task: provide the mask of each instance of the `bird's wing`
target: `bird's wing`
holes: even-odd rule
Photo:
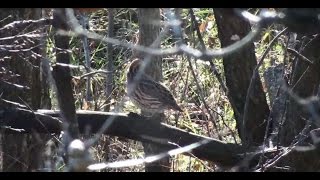
[[[165,102],[171,105],[173,103],[175,103],[175,99],[173,97],[171,93],[167,87],[155,81],[151,80],[144,80],[139,83],[140,88],[142,88],[142,91],[146,93],[145,94],[161,102]]]

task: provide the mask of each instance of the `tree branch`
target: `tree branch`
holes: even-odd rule
[[[52,23],[52,19],[46,19],[42,18],[44,19],[35,20],[31,20],[15,21],[0,28],[0,34],[6,33],[8,31],[19,30],[23,29],[32,25],[33,26],[38,26],[38,27],[42,26],[51,25]],[[0,37],[2,37],[1,35]]]
[[[134,113],[124,114],[117,114],[104,112],[90,111],[77,111],[77,116],[78,118],[80,133],[86,133],[89,127],[90,133],[96,133],[107,120],[115,118],[113,122],[110,126],[104,133],[110,135],[127,138],[138,141],[157,144],[170,149],[181,147],[205,140],[211,140],[208,144],[199,147],[190,152],[195,156],[204,160],[210,160],[222,166],[233,166],[239,163],[244,157],[245,150],[242,146],[230,143],[226,143],[221,141],[191,133],[162,123],[160,127],[158,123],[150,121]],[[59,133],[62,129],[62,122],[56,117],[60,116],[59,111],[49,110],[39,110],[34,113],[31,111],[18,108],[4,108],[0,113],[0,123],[2,127],[4,126],[16,129],[23,129],[25,130],[19,133],[30,133],[35,131],[39,133]],[[13,130],[8,133],[18,133]],[[186,155],[191,155],[187,153]]]

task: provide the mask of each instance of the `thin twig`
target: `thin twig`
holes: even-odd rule
[[[191,151],[191,150],[203,145],[207,144],[209,142],[208,140],[204,140],[204,141],[197,142],[186,146],[171,150],[167,152],[162,153],[144,158],[138,159],[133,159],[122,161],[115,162],[111,163],[102,163],[94,164],[89,166],[88,169],[93,170],[100,170],[106,168],[117,168],[126,167],[135,166],[147,163],[151,163],[159,160],[169,156],[173,156],[187,152]]]
[[[231,96],[230,95],[228,90],[226,86],[223,82],[222,78],[219,72],[218,72],[216,67],[214,63],[213,63],[211,58],[208,59],[208,60],[210,64],[212,72],[213,72],[217,79],[224,92],[228,98],[230,103],[233,105],[235,104]],[[198,38],[200,42],[201,48],[204,51],[206,51],[206,47],[202,36],[199,27],[199,25],[196,19],[193,11],[191,7],[190,12],[191,20],[193,21],[194,27],[196,30]],[[240,117],[240,114],[236,108],[234,108],[234,113],[238,116]],[[232,106],[235,107],[237,106]],[[209,110],[208,112],[210,112]]]
[[[203,91],[197,79],[197,77],[195,73],[191,62],[190,57],[187,57],[187,58],[191,71],[192,74],[198,90],[200,92],[199,95],[201,101],[207,110],[209,115],[210,115],[210,118],[215,128],[216,132],[216,133],[218,136],[219,140],[222,140],[222,136],[220,134],[218,130],[218,127],[213,116],[212,115],[209,109],[210,109],[210,108],[206,102],[204,98]]]
[[[310,66],[308,65],[307,67],[303,72],[299,78],[295,83],[295,84],[292,85],[291,90],[293,91],[302,80],[305,76],[306,77],[308,70],[309,72]]]
[[[38,44],[38,45],[28,48],[23,48],[22,46],[16,45],[0,45],[0,51],[1,53],[5,52],[3,53],[7,52],[14,53],[23,52],[32,51],[32,50],[37,48],[41,46],[43,46],[43,44]],[[10,48],[15,48],[13,49],[8,49]]]
[[[44,33],[35,33],[37,34],[32,33],[28,32],[30,33],[27,33],[19,35],[12,36],[0,38],[0,41],[14,40],[20,38],[42,38],[48,36]]]
[[[83,78],[97,74],[109,74],[114,72],[111,72],[103,70],[95,70],[97,71],[92,71],[88,73],[84,74],[80,76],[80,79],[84,79]]]
[[[60,142],[60,140],[56,137],[50,133],[50,132],[47,128],[41,121],[37,116],[35,116],[35,120],[37,120],[37,121],[45,130],[46,132],[47,130],[47,135],[48,133],[50,137],[54,139],[58,142]],[[20,97],[18,97],[23,103],[26,108],[27,106],[26,110],[30,110],[33,114],[34,113],[36,112],[31,108],[29,104]]]
[[[270,126],[271,120],[272,122],[271,116],[273,113],[275,107],[276,101],[275,99],[272,103],[270,110],[270,111],[267,122],[265,133],[263,146],[262,150],[263,149],[262,155],[260,157],[258,165],[258,167],[261,163],[263,167],[263,165],[262,163],[265,151],[264,150],[267,144],[268,137],[268,133]],[[283,60],[284,61],[282,71],[282,73],[280,74],[284,75],[285,68],[286,64],[286,61],[287,51],[284,51],[284,55]],[[278,97],[281,90],[281,85],[279,85],[277,89],[277,96],[275,97]],[[287,41],[285,47],[284,45],[284,49],[287,49],[289,44],[290,38],[290,36]],[[273,121],[273,126],[276,127],[276,126]],[[271,134],[270,139],[272,139],[272,134]],[[270,132],[273,133],[274,129]]]
[[[211,108],[209,109],[219,115],[222,120],[223,125],[229,130],[233,139],[235,144],[238,144],[235,134],[235,133],[229,126],[225,121],[225,119],[223,115],[215,110]]]
[[[193,57],[206,61],[210,58],[221,58],[225,56],[229,55],[242,49],[248,44],[253,42],[260,33],[267,20],[269,22],[271,18],[267,19],[261,18],[257,23],[255,27],[245,37],[231,45],[225,47],[218,50],[206,49],[208,50],[202,51],[198,50],[183,44],[177,47],[167,48],[168,49],[163,49],[148,47],[143,46],[131,43],[123,42],[116,39],[111,38],[107,38],[103,36],[96,33],[85,30],[83,28],[73,21],[71,21],[72,28],[75,32],[67,32],[62,30],[58,32],[61,35],[72,36],[76,36],[83,35],[89,37],[87,38],[98,40],[107,43],[109,43],[127,48],[156,56],[167,56],[177,54],[184,53]],[[274,20],[277,20],[277,17],[275,15]]]
[[[210,64],[211,69],[213,73],[216,77],[221,87],[228,99],[230,103],[233,107],[236,107],[234,101],[229,92],[227,87],[224,83],[221,76],[211,58],[208,59],[208,60]],[[199,27],[199,25],[196,19],[193,11],[191,7],[190,12],[191,20],[192,20],[194,25],[196,29],[197,35],[201,45],[203,51],[204,50],[205,52],[206,48],[206,47],[201,34]],[[240,117],[240,114],[237,108],[234,108],[233,110],[236,115],[236,116]]]
[[[8,15],[8,16],[0,20],[0,24],[1,23],[6,20],[13,17],[11,16],[13,15]]]
[[[5,27],[0,28],[0,34],[2,34],[8,31],[12,31],[14,29],[22,29],[28,26],[32,25],[36,27],[40,27],[40,25],[51,25],[53,19],[47,19],[41,18],[43,19],[35,20],[29,20],[15,21],[11,23],[4,26]]]
[[[193,22],[195,30],[196,30],[199,41],[200,41],[201,48],[204,52],[206,49],[206,47],[202,36],[199,28],[199,25],[196,19],[193,11],[191,7],[190,9],[190,13],[191,19]],[[210,62],[210,65],[214,74],[217,78],[219,83],[220,83],[220,85],[225,93],[227,94],[227,88],[225,84],[224,84],[219,72],[218,72],[216,67],[214,63],[213,63],[211,58],[207,60]]]
[[[306,135],[309,130],[311,126],[310,122],[312,121],[310,120],[308,120],[306,125],[305,126],[298,135],[297,135],[289,146],[284,148],[283,149],[284,152],[278,155],[277,155],[265,165],[262,167],[254,171],[257,172],[266,171],[272,167],[283,158],[293,151],[294,149],[295,151],[296,146],[308,137],[307,135]]]
[[[300,59],[305,61],[310,64],[313,64],[313,62],[303,55],[294,49],[290,48],[287,48],[288,52],[290,52],[294,54],[300,58]]]
[[[189,64],[190,68],[191,66],[191,71],[193,75],[196,82],[197,87],[200,92],[200,98],[202,101],[206,109],[210,116],[211,121],[212,121],[215,128],[217,132],[218,136],[221,141],[222,138],[220,134],[219,134],[217,125],[209,109],[211,109],[210,108],[205,101],[203,95],[203,91],[196,79],[195,73],[192,71],[194,71],[191,63],[188,58]],[[196,19],[192,8],[191,7],[189,11],[190,13],[191,19],[193,23],[192,22],[193,28],[191,29],[195,29],[197,33],[198,38],[200,42],[202,52],[206,50],[206,47],[201,34],[200,32],[199,25]],[[212,64],[214,68],[215,69],[216,69],[214,64],[208,59],[210,63],[210,65]],[[221,86],[224,86],[223,82],[221,80]],[[217,73],[219,77],[219,73],[217,71]],[[219,79],[218,81],[220,82]],[[209,128],[208,129],[209,131]]]

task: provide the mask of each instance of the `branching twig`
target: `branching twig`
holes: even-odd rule
[[[5,91],[10,92],[14,91],[18,91],[22,92],[29,91],[30,89],[30,87],[26,86],[24,86],[17,84],[9,82],[2,80],[0,80],[0,89],[2,92]]]
[[[306,134],[310,128],[311,126],[310,122],[312,121],[310,120],[308,120],[306,125],[305,126],[301,131],[294,139],[291,144],[287,147],[285,147],[282,149],[283,151],[284,152],[277,155],[271,160],[265,164],[260,168],[254,171],[258,172],[265,171],[271,168],[272,167],[283,158],[285,157],[294,150],[295,150],[296,146],[308,137]]]
[[[294,54],[300,58],[300,59],[305,61],[310,64],[313,64],[313,62],[303,55],[297,51],[291,48],[287,48],[288,52],[290,52]]]
[[[53,19],[46,19],[42,18],[44,19],[35,20],[31,20],[15,21],[11,23],[4,26],[5,27],[0,28],[0,34],[3,34],[7,32],[7,31],[11,31],[15,29],[23,29],[31,25],[32,25],[36,27],[42,27],[39,25],[51,25]]]
[[[228,91],[228,90],[225,84],[224,84],[219,72],[218,72],[216,67],[214,63],[213,63],[211,58],[208,58],[208,60],[210,64],[212,71],[216,77],[221,87],[228,98],[230,103],[233,104],[234,104],[234,102]],[[192,9],[190,9],[190,14],[192,22],[193,20],[194,27],[196,30],[198,38],[200,42],[201,48],[204,51],[206,51],[206,47],[202,37],[201,32],[200,32],[198,23],[195,17],[194,13]],[[234,113],[240,117],[240,114],[237,109],[234,109]],[[235,105],[234,107],[236,107]],[[209,110],[208,112],[210,112]]]
[[[84,79],[83,78],[97,74],[103,74],[107,75],[108,74],[113,73],[113,72],[102,70],[95,70],[97,71],[92,71],[89,73],[84,74],[80,76],[80,79]]]
[[[210,111],[210,107],[207,104],[203,96],[203,91],[198,82],[191,62],[189,57],[188,59],[189,65],[191,69],[191,72],[193,76],[196,83],[197,88],[200,92],[200,94],[199,96],[206,109],[207,110],[211,120],[216,130],[218,136],[221,141],[222,138],[219,132],[218,133],[218,128],[216,122],[215,122],[213,117]],[[202,36],[199,29],[198,22],[197,22],[194,14],[192,8],[190,10],[191,19],[193,23],[193,27],[196,31],[200,42],[202,51],[205,51],[206,49],[205,44],[203,40]],[[209,62],[213,62],[211,61],[208,59]]]
[[[260,33],[263,26],[273,18],[275,19],[278,18],[278,14],[271,13],[267,15],[263,14],[258,20],[255,28],[247,35],[242,39],[227,47],[216,50],[209,49],[202,51],[195,49],[183,44],[177,47],[162,49],[147,47],[131,43],[123,42],[116,39],[111,38],[107,38],[96,33],[90,32],[85,30],[75,23],[71,21],[73,28],[74,32],[59,31],[60,35],[72,36],[76,36],[83,35],[89,38],[116,45],[142,52],[156,56],[165,56],[177,54],[184,53],[191,56],[201,60],[208,61],[208,59],[217,58],[221,58],[225,56],[229,55],[244,48],[248,44],[254,41],[254,40]],[[266,18],[263,17],[266,16]]]
[[[24,52],[31,51],[34,49],[39,48],[37,47],[43,46],[42,44],[38,44],[38,45],[28,48],[24,48],[23,46],[19,45],[0,45],[0,52],[3,53],[9,52],[12,53]]]
[[[209,58],[208,60],[210,64],[212,71],[216,77],[220,85],[227,97],[228,97],[229,101],[233,107],[236,107],[234,102],[231,96],[230,95],[227,87],[223,82],[222,78],[215,65],[212,61],[213,60]],[[202,37],[199,27],[199,25],[195,17],[194,13],[192,9],[190,9],[190,13],[191,19],[193,22],[196,29],[197,35],[199,39],[202,49],[203,50],[205,51],[206,49],[205,44]],[[234,110],[233,108],[234,113],[239,117],[240,117],[240,115],[239,111],[235,108]]]
[[[42,33],[32,34],[34,33],[30,34],[32,33],[27,33],[25,34],[24,34],[12,36],[0,38],[0,41],[14,40],[20,38],[41,38],[46,37],[46,34]]]
[[[209,109],[219,115],[222,120],[223,125],[229,130],[233,139],[235,144],[238,144],[237,139],[235,135],[235,133],[229,126],[225,121],[224,116],[222,114],[211,108]]]
[[[3,18],[3,19],[0,20],[0,24],[1,23],[6,20],[13,17],[11,16],[13,15],[8,15],[8,16]]]

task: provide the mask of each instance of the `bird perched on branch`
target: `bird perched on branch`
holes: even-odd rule
[[[167,87],[160,83],[155,81],[151,77],[144,73],[144,72],[141,68],[143,61],[138,58],[132,61],[128,69],[127,74],[127,93],[132,102],[142,110],[145,110],[152,113],[170,109],[175,110],[182,112],[182,110],[177,103],[175,99]]]

